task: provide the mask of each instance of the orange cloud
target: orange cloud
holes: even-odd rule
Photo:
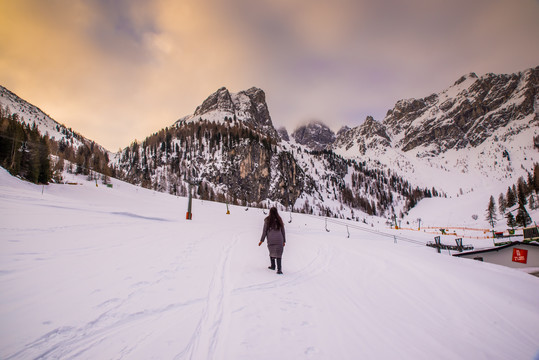
[[[513,72],[537,65],[539,54],[536,36],[539,31],[539,3],[531,0],[426,1],[414,0],[405,3],[388,0],[373,1],[341,0],[229,0],[225,1],[205,0],[130,0],[104,1],[19,0],[0,2],[0,80],[3,85],[41,108],[58,120],[113,151],[173,123],[177,118],[190,113],[211,93],[223,85],[236,92],[256,85],[265,90],[274,123],[292,128],[304,119],[316,118],[337,124],[361,122],[368,114],[380,120],[395,101],[403,97],[424,96],[452,84],[459,76],[468,72]]]

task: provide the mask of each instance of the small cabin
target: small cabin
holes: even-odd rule
[[[532,270],[534,273],[539,267],[539,243],[531,242],[512,242],[512,243],[505,245],[487,249],[466,252],[454,254],[453,256],[467,258],[475,260],[487,262],[514,268],[537,268]]]

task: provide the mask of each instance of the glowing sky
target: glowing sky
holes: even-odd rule
[[[274,125],[287,127],[290,132],[300,123],[313,119],[322,120],[336,130],[342,125],[358,126],[368,114],[380,121],[398,99],[414,97],[423,97],[446,88],[466,73],[513,73],[539,65],[539,0],[533,0],[375,0],[160,0],[156,1],[142,0],[0,0],[0,83],[26,100],[38,106],[56,120],[114,151],[171,124],[178,118],[192,113],[205,98],[222,86],[236,92],[255,86],[264,89]]]

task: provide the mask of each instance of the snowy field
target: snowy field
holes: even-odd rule
[[[328,221],[328,233],[323,218],[294,214],[282,213],[288,238],[283,259],[283,276],[267,269],[269,262],[266,246],[257,247],[265,215],[261,210],[232,207],[228,216],[224,204],[194,201],[192,222],[184,220],[188,200],[116,182],[113,189],[77,178],[67,179],[83,184],[38,186],[23,182],[0,170],[0,359],[407,359],[533,359],[539,356],[539,279],[518,270],[442,255],[420,244],[433,239],[431,233],[394,231],[381,226],[351,223],[349,239],[346,227]]]

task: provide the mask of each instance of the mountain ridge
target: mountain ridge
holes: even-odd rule
[[[538,67],[513,75],[486,75],[480,78],[472,73],[463,76],[447,89],[420,99],[399,100],[380,123],[370,116],[360,125],[353,128],[344,127],[336,134],[322,123],[308,124],[297,129],[288,140],[286,129],[277,131],[273,125],[264,91],[254,87],[233,94],[224,86],[209,96],[193,112],[140,142],[135,142],[112,156],[110,162],[114,175],[135,184],[179,195],[187,195],[188,181],[195,179],[200,183],[197,195],[202,198],[261,206],[271,199],[304,212],[359,219],[357,211],[384,216],[402,215],[424,197],[471,191],[488,179],[489,186],[499,188],[529,170],[538,157],[532,141],[538,137],[537,92]],[[456,184],[446,174],[460,172],[461,184]]]

